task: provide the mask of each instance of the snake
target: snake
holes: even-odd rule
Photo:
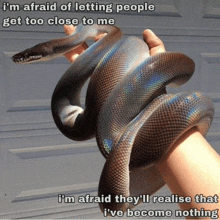
[[[157,168],[157,164],[167,154],[178,139],[191,128],[195,128],[205,137],[213,120],[214,110],[212,100],[199,91],[187,91],[175,94],[167,94],[166,85],[178,87],[187,82],[193,75],[195,68],[195,63],[191,58],[184,54],[176,52],[163,52],[150,56],[148,45],[142,39],[132,36],[124,37],[120,28],[108,25],[85,25],[79,24],[71,35],[41,43],[14,55],[12,59],[15,63],[26,64],[41,61],[46,61],[63,55],[89,40],[94,40],[97,35],[105,33],[104,37],[95,42],[79,55],[58,81],[53,93],[51,101],[51,109],[54,121],[61,133],[72,140],[81,141],[96,137],[97,143],[101,153],[106,159],[100,178],[98,189],[98,196],[105,198],[110,195],[110,201],[99,202],[100,210],[120,210],[124,211],[137,205],[128,199],[148,194],[152,195],[165,184]],[[84,109],[81,104],[80,97],[82,88],[88,79],[90,80],[88,85]],[[116,199],[116,195],[126,199],[118,203]]]

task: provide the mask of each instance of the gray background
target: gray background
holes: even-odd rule
[[[61,26],[21,26],[1,27],[0,32],[0,218],[103,218],[97,204],[58,204],[57,195],[62,194],[78,196],[87,194],[96,195],[99,178],[105,160],[98,151],[95,140],[80,143],[69,140],[58,131],[51,116],[50,107],[50,99],[54,88],[58,80],[70,64],[63,58],[44,63],[28,65],[15,65],[10,58],[14,53],[43,41],[63,36],[63,30]],[[0,20],[6,17],[41,17],[45,19],[55,16],[73,18],[81,18],[85,16],[93,18],[102,17],[111,17],[115,18],[117,26],[121,27],[125,35],[134,35],[142,37],[142,31],[147,28],[151,28],[163,40],[168,51],[179,51],[192,57],[196,64],[196,71],[191,80],[179,90],[199,90],[205,92],[213,99],[216,110],[214,121],[207,138],[213,147],[220,153],[219,141],[220,133],[219,125],[220,119],[220,91],[219,87],[220,75],[219,69],[220,59],[220,0],[154,0],[148,3],[155,4],[156,12],[138,14],[134,13],[114,14],[93,13],[57,12],[4,12],[0,8]],[[146,205],[142,204],[138,209],[169,209],[174,210],[179,207],[175,204],[152,204]],[[170,191],[164,186],[156,195],[169,195]],[[22,0],[15,0],[6,2],[23,4],[33,2]],[[116,3],[134,3],[134,1],[127,1],[110,1]],[[110,3],[104,0],[98,3]],[[135,1],[136,5],[144,1]],[[37,1],[37,3],[44,3],[47,1]],[[87,2],[82,0],[78,3]],[[69,1],[59,1],[64,3]]]

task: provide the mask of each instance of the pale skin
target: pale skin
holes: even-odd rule
[[[188,196],[192,198],[192,203],[183,203],[179,204],[180,208],[184,210],[195,208],[199,210],[202,208],[209,210],[220,209],[220,157],[218,154],[195,128],[190,130],[185,134],[174,144],[169,152],[158,165],[158,168],[165,181],[173,194],[177,194],[184,197]],[[143,38],[149,47],[151,56],[152,55],[166,51],[163,43],[151,30],[147,29],[143,32]],[[72,63],[78,55],[88,47],[85,42],[83,45],[69,52],[64,56]],[[195,203],[194,197],[198,194],[202,194],[205,196],[212,196],[214,202],[204,203]],[[70,35],[75,30],[75,26],[69,26],[65,25],[64,30],[67,35]],[[103,34],[98,36],[95,40],[98,40],[103,37]]]

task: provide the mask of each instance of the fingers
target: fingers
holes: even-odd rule
[[[99,34],[99,35],[95,37],[95,41],[97,41],[104,37],[107,33],[102,33],[104,34]]]
[[[88,45],[85,43],[82,44],[76,48],[65,54],[65,57],[71,62],[73,62],[76,58],[81,53],[88,48]],[[65,31],[66,35],[70,36],[68,35],[71,35],[75,30],[77,28],[72,25],[64,25],[64,33]]]
[[[161,39],[154,34],[154,32],[149,29],[146,29],[143,33],[143,37],[145,41],[149,47],[150,53],[151,56],[156,54],[158,53],[165,52],[166,50],[164,45]]]
[[[65,25],[63,26],[64,30],[64,32],[67,33],[65,34],[69,36],[70,35],[75,31],[76,27],[72,25]]]
[[[65,57],[71,62],[73,62],[76,58],[80,54],[85,50],[88,48],[87,42],[86,44],[85,42],[78,47],[65,54]],[[72,25],[64,25],[64,31],[68,37],[70,35],[75,31],[76,27],[75,27]],[[107,34],[105,33],[103,34],[101,34],[95,37],[95,41],[97,41],[102,38]]]

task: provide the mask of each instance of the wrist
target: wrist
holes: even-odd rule
[[[162,161],[158,164],[158,169],[164,180],[167,184],[173,194],[177,194],[180,196],[189,196],[193,199],[197,194],[201,194],[205,196],[213,196],[217,193],[220,197],[220,164],[219,155],[215,151],[203,137],[196,129],[192,129],[187,132],[175,143],[170,151]],[[199,203],[197,204],[193,202],[189,204],[182,203],[180,206],[185,209],[194,207],[195,208],[220,208],[220,203],[216,204],[217,203]]]

